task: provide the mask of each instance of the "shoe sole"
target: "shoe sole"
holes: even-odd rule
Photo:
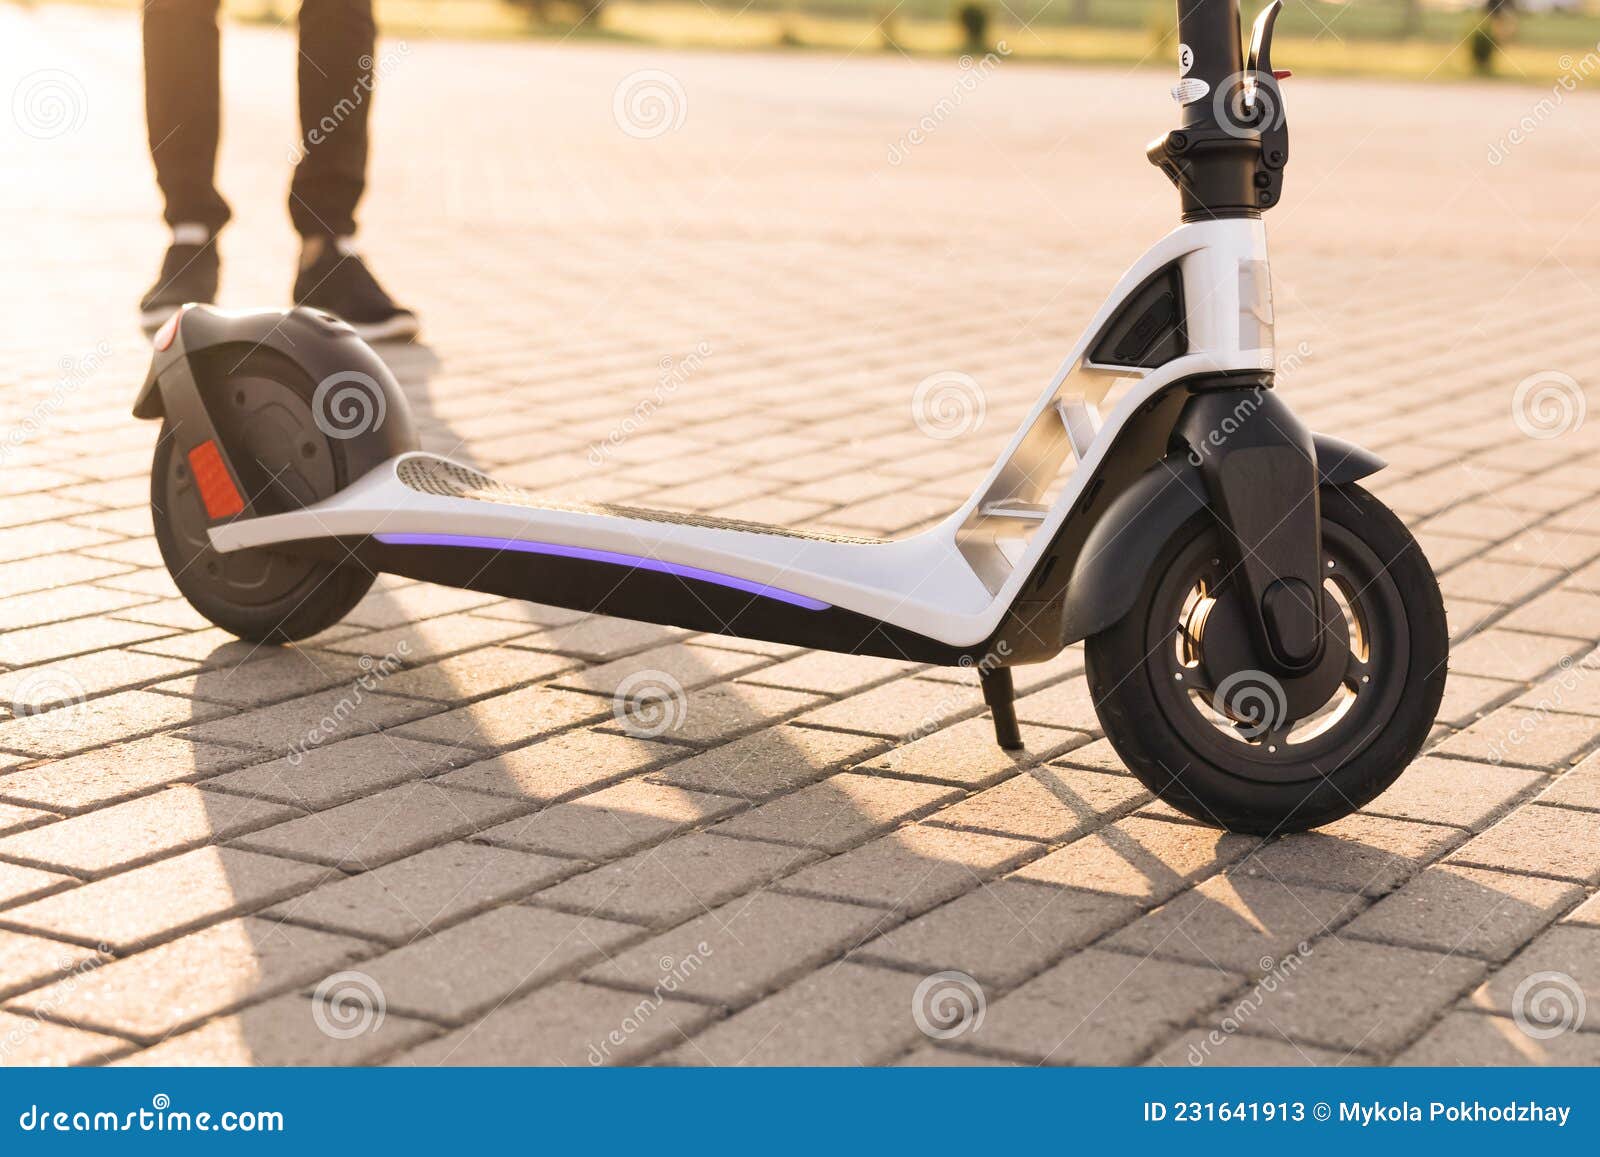
[[[417,336],[420,331],[420,321],[413,315],[398,315],[381,322],[369,323],[347,322],[359,337],[368,342],[384,342],[408,340]]]
[[[176,305],[171,305],[142,310],[140,316],[140,325],[142,330],[147,338],[153,337],[158,330],[174,315],[178,312],[181,307]]]
[[[407,340],[415,337],[420,331],[420,321],[413,315],[398,315],[385,321],[374,323],[349,323],[358,336],[369,342]],[[146,337],[152,337],[182,307],[176,306],[166,306],[140,311],[140,325]]]

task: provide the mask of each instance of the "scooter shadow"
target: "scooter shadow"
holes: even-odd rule
[[[506,944],[490,968],[521,977],[516,946],[554,954],[573,975],[601,960],[593,942],[613,950],[732,902],[711,920],[726,957],[739,956],[739,928],[757,941],[772,935],[770,897],[744,896],[823,857],[816,848],[696,833],[775,796],[772,785],[740,793],[756,773],[816,784],[842,769],[844,750],[865,759],[889,741],[766,725],[761,713],[773,690],[736,679],[776,662],[773,656],[689,646],[674,636],[640,654],[602,663],[586,620],[524,633],[494,648],[442,654],[420,639],[414,663],[392,663],[376,649],[398,650],[392,630],[319,645],[265,647],[234,641],[213,649],[191,683],[193,766],[179,770],[181,792],[203,810],[205,846],[194,849],[194,887],[233,900],[224,920],[205,931],[227,962],[217,970],[258,977],[257,990],[217,995],[217,1009],[203,1008],[209,993],[162,1032],[195,1033],[194,1014],[215,1013],[210,1028],[220,1063],[379,1064],[443,1034],[437,1005],[408,1004],[389,953],[474,919],[487,919]],[[614,707],[625,669],[664,665],[684,691],[678,729],[633,735]],[[470,1023],[502,1002],[513,1006],[536,977],[532,975],[487,995],[439,975],[446,1024]],[[879,823],[872,799],[841,791],[829,793],[821,830]],[[388,1008],[383,1034],[324,1030],[340,999]],[[746,876],[739,888],[678,882],[708,860],[728,862]],[[537,1035],[514,1056],[527,1063],[587,1063],[543,1048]],[[149,1057],[191,1064],[208,1041],[189,1037]],[[517,903],[569,880],[572,894],[529,909]],[[368,972],[370,989],[342,994],[323,990],[330,976],[359,987]],[[439,1039],[440,1064],[456,1043]],[[656,852],[675,838],[688,846]]]
[[[1027,789],[1038,813],[1047,790],[1069,827],[1092,825],[1108,805],[1098,789],[1116,777],[1043,764],[1044,746],[1020,758],[970,740],[993,726],[980,714],[931,735],[869,735],[806,725],[806,710],[827,702],[810,657],[743,650],[729,640],[672,633],[607,654],[625,623],[576,617],[523,628],[491,646],[444,642],[424,622],[282,649],[230,642],[211,652],[193,683],[195,763],[211,841],[198,868],[231,892],[238,910],[215,938],[271,984],[214,1028],[254,1063],[471,1063],[493,1055],[512,1063],[583,1063],[540,1028],[562,996],[596,999],[653,981],[661,948],[687,943],[708,993],[774,952],[804,957],[816,936],[839,937],[838,951],[900,969],[962,967],[999,993],[1011,985],[991,971],[993,944],[1051,959],[1068,947],[1038,928],[1080,920],[1071,891],[1001,880],[1044,849],[1026,840],[962,831],[986,820],[935,815],[965,793],[904,775],[893,755],[919,743],[949,744],[946,775],[990,768],[976,792]],[[439,975],[441,1007],[408,1004],[409,966],[383,957],[429,937],[475,943],[453,927],[482,919],[507,945],[570,958],[559,991],[517,979],[487,995]],[[338,994],[316,993],[331,976],[357,985],[373,981],[362,1000],[386,1001],[384,1032],[342,1035],[321,1029]],[[910,665],[884,669],[850,695],[916,679],[932,702],[977,691]],[[642,670],[676,693],[639,701],[632,722],[616,706]],[[1106,849],[1141,877],[1163,870],[1135,838]],[[572,978],[598,967],[616,967],[619,987],[574,987]],[[677,1031],[615,1061],[666,1056]],[[272,888],[267,867],[278,873],[325,873]],[[807,920],[847,917],[848,928],[808,930]],[[389,660],[406,636],[417,645],[402,663]],[[479,963],[511,972],[510,955]],[[671,946],[650,939],[676,927]]]

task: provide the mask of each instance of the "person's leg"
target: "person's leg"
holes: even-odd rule
[[[299,98],[302,138],[290,192],[291,219],[304,240],[293,296],[297,304],[318,308],[342,318],[369,340],[408,338],[419,330],[416,316],[394,302],[355,252],[350,240],[356,229],[355,209],[364,191],[368,149],[368,124],[377,67],[374,57],[376,36],[371,0],[302,0],[300,11]]]
[[[376,33],[371,0],[302,0],[299,17],[299,107],[302,135],[290,193],[290,217],[302,237],[348,237],[356,231],[355,209],[364,191],[368,148],[368,121],[376,70],[374,58]]]
[[[145,0],[143,20],[146,107],[149,142],[157,180],[165,202],[164,217],[174,233],[156,281],[140,301],[141,325],[152,333],[185,302],[214,302],[220,272],[214,237],[232,215],[214,183],[220,124],[220,43],[217,19],[219,0]]]
[[[220,45],[217,17],[219,0],[145,0],[143,19],[146,106],[149,141],[158,183],[165,200],[165,221],[170,225],[203,224],[213,235],[230,219],[230,209],[215,188],[214,177],[220,126]]]

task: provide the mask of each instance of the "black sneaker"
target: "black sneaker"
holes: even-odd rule
[[[415,314],[395,303],[381,286],[359,256],[354,253],[343,239],[325,242],[312,264],[302,268],[296,279],[293,296],[296,304],[323,310],[343,320],[367,341],[409,340],[419,332],[420,324]]]
[[[140,301],[140,324],[147,335],[153,334],[182,306],[190,302],[208,304],[215,303],[219,277],[219,262],[214,235],[204,225],[177,225],[173,231],[174,240],[166,252],[158,280]]]

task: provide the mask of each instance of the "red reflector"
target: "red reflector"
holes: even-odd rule
[[[160,326],[153,340],[153,345],[156,351],[165,351],[170,347],[176,335],[182,316],[183,310],[181,309]]]
[[[1286,69],[1272,70],[1272,76],[1279,81],[1290,78],[1293,74],[1291,70]]]
[[[209,440],[190,450],[188,460],[207,515],[214,520],[226,518],[242,512],[244,504],[214,441]]]

